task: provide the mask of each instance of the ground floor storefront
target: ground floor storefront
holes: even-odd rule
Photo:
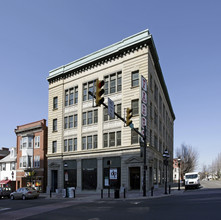
[[[71,187],[75,187],[75,189],[81,191],[85,190],[89,190],[98,191],[102,189],[117,189],[126,188],[126,190],[138,190],[142,191],[143,181],[143,176],[144,170],[143,159],[138,155],[140,154],[134,155],[127,154],[123,155],[117,155],[89,157],[82,157],[81,159],[73,157],[52,158],[48,158],[48,180],[47,191],[51,191],[54,192],[58,189],[65,189]],[[163,161],[158,158],[154,158],[150,160],[147,159],[146,182],[147,191],[152,187],[157,187],[160,185],[164,184],[164,170]]]

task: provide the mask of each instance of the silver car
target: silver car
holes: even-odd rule
[[[26,200],[24,199],[38,198],[39,196],[39,192],[33,188],[29,187],[22,187],[24,188],[20,188],[16,191],[11,193],[10,196],[11,200],[17,199],[21,199]]]

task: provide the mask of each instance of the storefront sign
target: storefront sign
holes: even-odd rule
[[[117,180],[117,169],[110,169],[110,179],[113,180]]]

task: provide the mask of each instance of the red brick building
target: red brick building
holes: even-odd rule
[[[47,149],[47,137],[48,129],[46,125],[46,120],[42,118],[42,120],[23,125],[17,126],[15,131],[17,138],[17,159],[16,182],[16,189],[22,187],[29,186],[33,187],[42,192],[46,192],[47,178],[47,161],[46,157]]]

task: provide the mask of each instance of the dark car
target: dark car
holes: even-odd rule
[[[12,191],[11,192],[11,188],[7,187],[0,187],[0,199],[4,197],[6,197],[10,198],[10,195]]]
[[[16,191],[11,193],[10,196],[10,197],[12,200],[17,199],[21,199],[26,200],[24,199],[38,198],[39,196],[39,192],[33,188],[29,187],[22,187],[24,188],[20,188]]]

